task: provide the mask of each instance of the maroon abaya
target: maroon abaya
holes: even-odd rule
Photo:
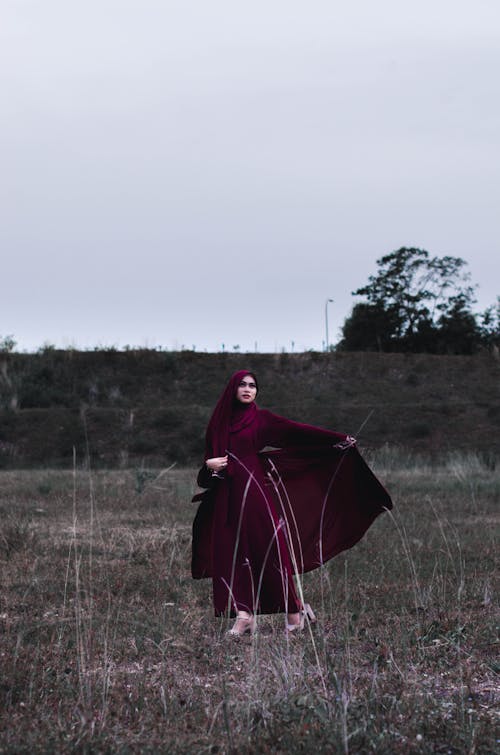
[[[231,379],[216,407],[208,427],[205,459],[229,454],[228,466],[221,478],[214,477],[204,465],[198,476],[198,485],[209,489],[194,499],[201,501],[193,526],[193,548],[192,573],[194,578],[212,577],[215,615],[234,614],[241,610],[253,613],[298,612],[301,607],[292,576],[317,568],[333,556],[357,542],[380,512],[393,507],[389,495],[371,472],[354,445],[346,435],[291,421],[265,410],[258,410],[255,404],[243,405],[235,397],[241,379],[252,372],[239,370]]]

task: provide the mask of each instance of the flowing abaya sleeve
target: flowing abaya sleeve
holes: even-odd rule
[[[336,443],[345,441],[348,435],[332,431],[315,426],[296,422],[275,414],[267,410],[259,410],[259,441],[263,441],[266,446],[284,447],[292,445],[301,445],[313,443],[319,445],[332,445]]]
[[[193,497],[192,502],[197,503],[198,507],[192,526],[192,552],[191,569],[193,578],[200,579],[212,576],[212,536],[215,499],[215,486],[217,481],[204,464],[200,469],[197,478],[198,487],[205,489]]]
[[[203,464],[198,473],[197,478],[197,485],[201,488],[207,489],[213,486],[214,478],[212,474],[205,464]]]
[[[279,509],[284,520],[294,571],[300,574],[317,568],[334,556],[358,542],[377,516],[386,509],[393,508],[390,496],[369,468],[354,444],[345,443],[349,436],[313,426],[295,422],[261,409],[259,413],[259,447],[269,446],[278,447],[273,451],[261,451],[264,472],[275,493]]]

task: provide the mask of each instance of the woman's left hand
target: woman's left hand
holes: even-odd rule
[[[334,444],[333,448],[338,448],[342,450],[345,450],[352,447],[356,445],[357,441],[356,440],[353,436],[347,435],[344,440],[336,444]]]

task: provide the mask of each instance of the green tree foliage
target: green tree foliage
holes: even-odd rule
[[[439,348],[434,350],[441,354],[449,351],[460,354],[471,354],[477,351],[481,341],[479,327],[475,315],[471,313],[467,302],[461,295],[450,298],[448,309],[439,317],[437,332]]]
[[[391,350],[391,342],[392,334],[400,327],[395,311],[380,304],[359,303],[355,305],[351,316],[345,322],[343,328],[343,339],[342,344],[346,350],[370,350],[387,351]]]
[[[0,336],[0,353],[8,353],[12,352],[15,348],[17,344],[12,335],[8,335],[4,336]]]
[[[481,315],[481,322],[480,329],[483,342],[490,347],[494,345],[500,346],[500,295],[497,299],[496,305],[494,305],[485,310]]]
[[[475,287],[470,284],[470,275],[466,269],[467,261],[453,256],[432,257],[427,250],[411,247],[403,247],[377,260],[378,273],[369,277],[368,284],[354,291],[353,295],[366,297],[367,302],[356,304],[343,326],[343,338],[338,347],[343,350],[407,351],[419,352],[469,354],[477,350],[484,341],[484,335],[471,308],[475,301],[474,295]],[[489,312],[482,330],[490,328],[495,319],[494,312]]]

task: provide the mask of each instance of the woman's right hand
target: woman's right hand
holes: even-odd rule
[[[209,459],[207,459],[205,463],[208,470],[215,474],[221,473],[226,469],[228,462],[228,455],[221,457],[216,457]]]

